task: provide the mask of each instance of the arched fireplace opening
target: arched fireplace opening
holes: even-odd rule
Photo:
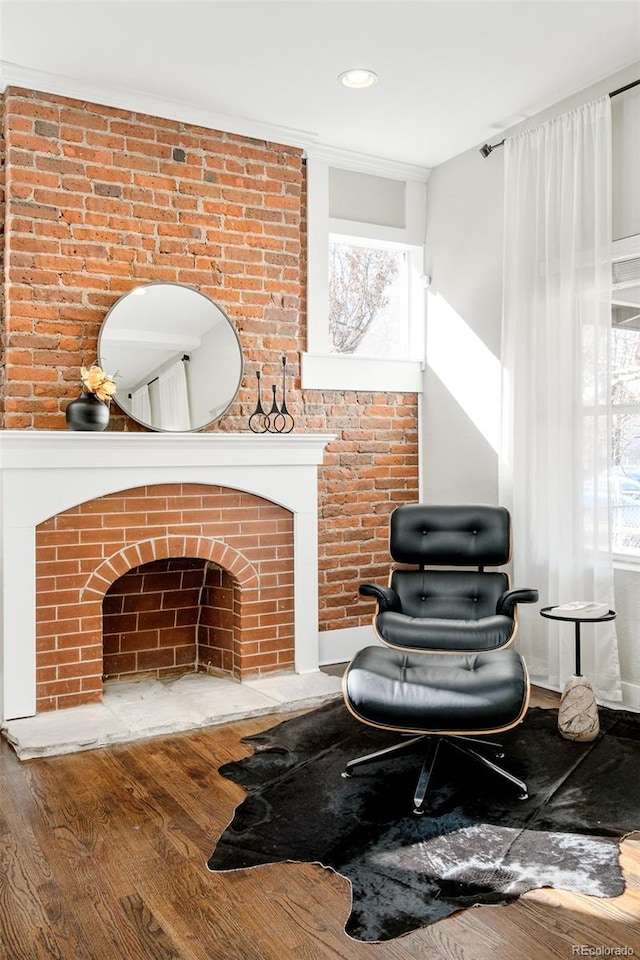
[[[232,577],[217,564],[195,557],[172,558],[153,561],[134,567],[112,583],[103,599],[103,681],[122,681],[152,677],[158,679],[197,672],[234,676],[234,612],[236,586]]]

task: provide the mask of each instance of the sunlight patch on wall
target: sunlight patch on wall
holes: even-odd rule
[[[427,363],[494,450],[499,453],[501,430],[501,368],[500,361],[449,304],[438,294],[429,293],[427,309]]]

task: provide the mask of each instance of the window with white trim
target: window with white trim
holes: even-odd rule
[[[425,227],[426,170],[334,152],[307,157],[308,207],[308,348],[302,359],[302,388],[421,391],[424,356],[425,287],[423,274]]]
[[[640,87],[635,87],[612,99],[613,218],[611,383],[612,395],[612,459],[610,491],[613,551],[617,558],[640,564],[640,179],[637,174],[640,161]]]
[[[421,248],[330,233],[329,240],[329,283],[328,300],[329,350],[331,354],[394,360],[420,360],[422,348],[422,316],[413,303],[416,283],[421,287]]]
[[[628,558],[640,558],[640,235],[614,243],[612,317],[612,357],[611,370],[612,392],[612,449],[611,502],[614,552]]]

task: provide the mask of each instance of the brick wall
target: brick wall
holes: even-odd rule
[[[224,669],[240,680],[269,673],[294,670],[293,581],[293,518],[288,510],[255,496],[220,487],[194,484],[163,484],[111,494],[82,504],[41,523],[36,530],[36,647],[38,712],[101,700],[103,674],[114,666],[117,673],[130,673],[134,665],[125,655],[136,653],[136,668],[159,676],[186,662],[195,670],[195,642],[201,638],[199,663]],[[198,593],[207,585],[200,603],[219,610],[224,602],[227,606],[219,633],[210,625],[215,613],[203,615],[201,637],[194,635],[192,623]],[[125,610],[123,597],[144,577],[156,581],[131,610]],[[202,561],[191,584],[183,564],[165,563],[180,558]],[[109,639],[106,652],[109,659],[103,664],[103,609]],[[205,565],[223,569],[226,575],[204,578]],[[150,603],[149,620],[142,613]],[[180,598],[175,598],[180,574]],[[182,604],[189,598],[191,613]]]
[[[232,672],[234,660],[234,631],[235,617],[234,602],[235,598],[233,581],[227,571],[209,564],[201,598],[200,615],[197,634],[198,655],[198,668],[207,672]]]
[[[0,298],[0,424],[3,424],[4,412],[4,392],[5,342],[5,306],[4,283],[5,245],[5,192],[6,148],[4,134],[4,95],[0,93],[0,279],[2,294]]]
[[[100,323],[118,297],[141,282],[165,280],[192,284],[221,304],[238,330],[245,358],[245,377],[238,399],[215,430],[244,430],[255,402],[255,369],[262,364],[264,386],[276,381],[285,354],[291,381],[287,403],[296,420],[296,429],[337,433],[339,439],[328,447],[320,478],[320,629],[369,624],[372,605],[358,598],[357,585],[363,578],[386,580],[388,515],[395,504],[418,499],[417,404],[415,394],[300,390],[299,357],[305,346],[305,167],[299,149],[18,88],[9,88],[4,95],[3,113],[6,148],[6,285],[4,289],[3,360],[6,405],[1,420],[3,428],[65,429],[64,408],[78,392],[79,366],[95,359]],[[110,430],[135,430],[139,427],[114,408]]]
[[[297,370],[300,282],[300,201],[302,189],[302,160],[300,150],[158,119],[22,90],[8,90],[5,95],[8,202],[6,215],[8,264],[5,428],[64,428],[65,403],[78,394],[79,366],[95,358],[99,327],[108,308],[127,290],[145,281],[172,281],[193,285],[217,301],[232,318],[241,337],[247,366],[247,381],[236,405],[224,422],[226,430],[245,426],[243,406],[253,400],[254,371],[259,361],[280,370],[280,355],[291,352],[292,371]],[[134,423],[115,411],[113,429],[135,429]]]

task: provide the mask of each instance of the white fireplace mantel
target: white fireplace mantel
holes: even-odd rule
[[[295,663],[297,674],[318,670],[317,474],[325,446],[336,437],[331,434],[256,435],[247,433],[111,433],[17,430],[0,432],[0,620],[3,638],[0,646],[2,719],[30,716],[35,713],[35,527],[44,520],[81,503],[113,492],[156,483],[204,483],[225,486],[252,493],[290,509],[294,518]]]

